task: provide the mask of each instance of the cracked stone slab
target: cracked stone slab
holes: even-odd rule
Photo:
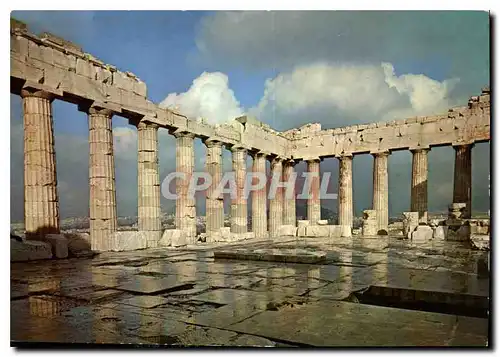
[[[142,308],[149,309],[160,306],[166,304],[169,300],[163,297],[159,296],[136,296],[129,298],[118,301],[123,304],[134,306]]]
[[[316,251],[314,252],[302,249],[235,249],[233,250],[219,250],[214,251],[214,255],[215,259],[226,259],[245,260],[268,261],[294,263],[313,264],[322,262],[326,260],[326,253],[321,251]]]
[[[183,280],[178,277],[172,276],[164,278],[159,278],[140,276],[135,275],[130,277],[127,282],[117,285],[115,289],[134,293],[145,294],[156,294],[167,293],[171,291],[176,291],[186,289],[190,289],[194,286],[194,281]]]
[[[300,305],[286,306],[275,311],[265,311],[255,315],[241,322],[227,327],[229,330],[294,343],[310,346],[432,346],[487,346],[487,334],[488,320],[484,319],[400,309],[343,302],[312,302]],[[380,324],[381,318],[386,322]]]

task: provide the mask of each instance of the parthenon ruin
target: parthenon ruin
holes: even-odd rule
[[[427,222],[427,157],[432,147],[451,146],[455,149],[453,193],[449,203],[465,203],[464,219],[471,217],[471,151],[475,143],[490,141],[490,90],[486,87],[479,96],[473,96],[465,106],[450,109],[442,114],[322,130],[320,124],[312,124],[283,132],[278,132],[250,117],[244,116],[222,125],[210,125],[157,105],[147,99],[147,85],[130,72],[122,72],[115,67],[102,62],[72,43],[47,33],[38,36],[29,32],[24,24],[11,20],[11,93],[22,96],[24,112],[24,182],[25,201],[24,218],[27,234],[59,233],[59,211],[52,111],[52,100],[60,100],[77,104],[79,110],[88,114],[89,131],[90,239],[92,250],[105,251],[112,249],[110,238],[117,228],[117,216],[112,126],[113,116],[125,117],[138,130],[138,226],[147,247],[157,247],[163,235],[160,218],[160,181],[158,165],[158,130],[167,129],[176,139],[176,171],[192,176],[194,167],[194,140],[199,137],[206,146],[206,168],[215,180],[207,191],[206,218],[207,241],[216,240],[224,226],[224,208],[222,196],[216,196],[213,189],[222,176],[222,149],[229,149],[232,154],[232,169],[236,174],[237,197],[231,202],[231,233],[244,238],[249,233],[258,238],[278,236],[283,225],[297,227],[295,199],[286,198],[282,189],[269,203],[269,214],[266,207],[266,187],[252,194],[252,212],[247,212],[247,202],[243,194],[247,155],[253,158],[252,172],[266,172],[266,160],[271,161],[271,171],[285,179],[292,174],[296,163],[306,161],[308,172],[317,174],[311,185],[311,195],[307,203],[308,225],[316,226],[321,219],[319,170],[323,158],[334,157],[339,160],[339,236],[350,237],[353,220],[352,162],[357,155],[369,154],[373,156],[373,210],[376,218],[377,232],[388,228],[388,161],[392,151],[410,150],[412,154],[411,205],[407,211],[418,212],[420,222]],[[176,228],[184,233],[188,244],[196,244],[196,215],[194,198],[188,195],[187,180],[177,180]],[[252,232],[248,232],[247,215],[252,217]]]

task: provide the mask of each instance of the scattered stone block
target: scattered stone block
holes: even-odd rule
[[[416,230],[412,232],[411,238],[413,242],[426,242],[432,239],[433,235],[433,230],[431,227],[423,225],[418,225],[420,226],[417,226]]]
[[[187,245],[185,232],[181,230],[177,229],[170,229],[165,231],[159,243],[160,246],[166,246],[179,247]]]
[[[68,243],[68,256],[73,257],[86,257],[91,256],[95,253],[92,252],[90,241],[90,233],[64,233]]]
[[[329,225],[329,237],[341,237],[342,235],[342,227],[344,226],[338,225]]]
[[[378,227],[377,217],[377,213],[376,210],[364,210],[363,212],[363,216],[362,235],[365,236],[372,236],[377,235]]]
[[[330,226],[329,226],[309,225],[311,226],[306,226],[305,235],[307,237],[329,237],[330,235]]]
[[[466,241],[470,240],[471,236],[470,226],[467,224],[460,225],[452,224],[453,225],[448,225],[447,230],[446,240],[449,241]]]
[[[489,254],[484,254],[484,255],[480,257],[477,261],[477,276],[480,280],[481,279],[489,278],[490,273],[489,262]]]
[[[222,227],[221,229],[220,227],[221,238],[222,236],[222,241],[229,241],[231,240],[231,236],[230,227]]]
[[[51,245],[52,249],[52,253],[55,258],[63,259],[68,257],[68,241],[64,234],[48,234],[44,236],[44,241],[48,242]]]
[[[446,236],[447,231],[447,227],[445,226],[440,225],[433,228],[433,239],[442,240],[444,240]]]
[[[297,227],[299,228],[303,227],[308,226],[310,222],[308,221],[310,220],[298,220],[297,223]]]
[[[297,227],[296,227],[292,225],[282,225],[279,230],[279,236],[296,236],[297,234]]]
[[[412,236],[412,234],[415,230],[419,224],[419,213],[417,212],[404,212],[402,213],[403,217],[403,235],[406,239],[410,239]]]
[[[328,220],[318,220],[317,223],[317,225],[328,225]]]
[[[11,249],[11,261],[14,262],[26,261],[48,259],[52,259],[52,248],[50,243],[46,242],[30,240],[24,242],[20,242],[12,238],[10,241]]]
[[[140,231],[117,231],[112,234],[111,243],[109,249],[111,251],[126,251],[142,249],[147,249],[147,235]]]
[[[271,261],[293,263],[313,264],[324,261],[326,258],[326,252],[318,251],[313,252],[301,249],[244,249],[224,250],[214,251],[214,259],[256,260],[257,261]]]

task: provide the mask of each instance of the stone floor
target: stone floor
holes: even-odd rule
[[[265,241],[253,240],[231,245],[213,244],[199,245],[182,249],[154,249],[117,253],[104,253],[93,258],[11,263],[11,343],[16,346],[21,342],[38,342],[87,343],[200,346],[265,346],[288,347],[319,346],[488,346],[488,318],[454,312],[438,313],[391,305],[363,303],[363,291],[382,291],[380,300],[413,302],[423,300],[435,307],[453,305],[483,307],[487,312],[489,303],[489,279],[479,279],[476,274],[477,260],[485,253],[462,243],[438,241],[416,244],[392,237],[355,238],[351,239],[279,238]],[[283,255],[322,257],[317,260],[283,259]],[[257,253],[267,256],[257,260],[249,260],[248,255]],[[223,252],[228,259],[214,258],[214,252]]]

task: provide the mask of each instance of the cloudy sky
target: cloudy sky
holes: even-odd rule
[[[440,113],[451,106],[465,105],[470,96],[479,94],[482,87],[489,84],[489,18],[486,12],[200,12],[87,12],[23,12],[13,12],[12,16],[26,22],[33,33],[48,31],[74,42],[96,57],[121,69],[133,72],[147,83],[149,99],[165,107],[175,107],[191,117],[202,117],[213,123],[221,123],[248,112],[279,131],[318,121],[325,128]],[[88,126],[86,116],[71,104],[56,101],[53,105],[61,217],[88,216]],[[118,215],[135,215],[137,211],[137,158],[136,129],[123,118],[115,117],[113,123],[115,142]],[[23,165],[22,110],[20,98],[11,95],[11,222],[23,219]],[[454,152],[452,148],[432,148],[429,159],[429,210],[444,211],[452,198]],[[389,158],[389,214],[396,215],[409,208],[410,194],[411,156],[410,152],[395,152]],[[473,150],[473,211],[488,211],[489,144],[477,144]],[[372,159],[368,154],[354,158],[354,209],[358,212],[371,206],[372,180]],[[161,180],[175,168],[175,142],[166,130],[160,130],[160,162]],[[331,192],[337,192],[338,161],[332,158],[322,161],[322,171],[332,173]],[[196,169],[203,170],[205,147],[196,139]],[[230,152],[224,152],[224,170],[230,171]],[[323,205],[336,211],[336,201],[324,201]],[[198,201],[198,212],[204,214],[204,201]],[[174,204],[162,198],[162,206],[167,209]],[[305,169],[305,163],[297,165],[298,172]]]

